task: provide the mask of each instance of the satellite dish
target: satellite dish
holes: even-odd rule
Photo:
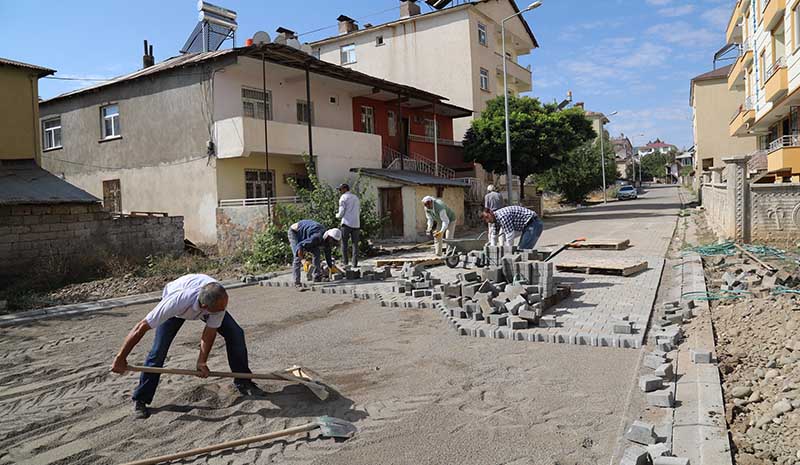
[[[284,45],[286,44],[286,37],[282,34],[278,34],[275,39],[274,43]]]
[[[298,39],[294,38],[290,38],[289,40],[288,38],[286,45],[296,49],[300,49],[301,48],[301,44]]]
[[[253,43],[258,45],[271,43],[271,39],[268,33],[267,33],[263,31],[257,31],[253,36]]]

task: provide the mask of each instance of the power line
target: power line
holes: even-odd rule
[[[92,78],[83,78],[65,77],[47,76],[43,79],[59,80],[68,81],[86,81],[103,82],[107,82],[112,79]]]
[[[124,167],[126,166],[116,167],[104,166],[65,160],[43,154],[41,157],[64,163],[100,169],[115,170],[136,169],[153,167],[155,166],[134,166]],[[157,165],[160,166],[174,166],[189,163],[208,158],[208,156],[203,156],[171,163]]]
[[[366,15],[356,19],[356,21],[361,21],[387,12],[396,10],[398,7],[392,7],[387,9],[377,12]],[[334,25],[330,26],[326,26],[299,34],[298,37],[301,37],[310,34],[323,31],[324,30],[330,29],[338,27],[338,25]]]

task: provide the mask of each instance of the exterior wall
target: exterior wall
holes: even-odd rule
[[[464,188],[458,187],[445,187],[441,198],[455,213],[457,227],[463,227],[465,218],[464,211]],[[426,196],[436,197],[437,189],[433,186],[416,186],[415,193],[414,205],[418,210],[416,226],[417,233],[424,233],[427,226],[427,220],[422,203],[422,199]]]
[[[127,256],[141,259],[149,255],[168,254],[180,254],[183,250],[183,217],[129,217],[113,218],[98,204],[54,204],[42,205],[0,206],[0,275],[19,276],[21,270],[37,265],[46,266],[53,264],[80,266],[90,266],[97,261],[108,258],[108,254]]]
[[[713,231],[720,237],[729,238],[728,232],[731,228],[730,220],[730,215],[725,214],[729,211],[730,206],[728,205],[727,188],[725,184],[707,184],[702,186],[702,201],[706,211],[707,220]]]
[[[257,169],[262,170],[266,168],[264,156],[254,155],[249,157],[217,160],[217,188],[220,200],[245,199],[245,169]],[[275,197],[290,197],[295,195],[295,192],[284,177],[288,174],[306,173],[305,164],[301,157],[276,156],[272,155],[269,160],[270,168],[275,174]]]
[[[401,117],[397,106],[365,97],[354,97],[353,102],[353,128],[357,131],[364,131],[360,113],[362,105],[374,108],[375,126],[375,134],[381,136],[383,145],[399,151],[401,143],[399,121]],[[402,108],[402,118],[408,118],[410,133],[412,135],[425,136],[425,131],[424,119],[433,120],[433,113],[429,111],[423,111],[411,110]],[[442,115],[436,115],[437,124],[439,128],[439,139],[453,140],[453,119]],[[389,136],[388,111],[394,111],[398,119],[398,127],[395,136]]]
[[[695,159],[699,163],[705,159],[714,159],[713,167],[724,167],[722,159],[733,156],[752,154],[757,148],[757,138],[753,136],[747,137],[731,137],[729,132],[730,118],[738,109],[744,98],[744,91],[728,90],[727,79],[709,80],[695,82],[693,92],[694,99],[693,104],[694,118],[693,122],[694,140],[696,151]],[[695,169],[700,172],[705,169],[699,164]]]
[[[796,245],[800,236],[800,184],[784,185],[755,184],[751,186],[752,206],[752,237],[755,242],[774,243],[792,247]]]
[[[0,66],[0,102],[2,102],[2,114],[0,118],[0,160],[31,159],[39,157],[39,120],[38,97],[38,77],[29,71],[7,66]]]
[[[268,207],[264,206],[229,207],[220,207],[216,209],[217,235],[217,244],[220,254],[227,255],[232,255],[245,250],[252,246],[255,235],[265,230],[268,223],[269,215]]]

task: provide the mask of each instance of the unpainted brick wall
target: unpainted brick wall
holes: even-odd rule
[[[183,217],[128,217],[114,218],[102,209],[101,204],[50,204],[39,205],[0,206],[0,275],[19,275],[22,269],[53,258],[90,262],[93,254],[99,257],[112,255],[142,258],[148,255],[182,254],[184,237]]]

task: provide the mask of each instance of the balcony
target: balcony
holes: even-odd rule
[[[733,117],[729,126],[729,133],[731,137],[742,136],[748,135],[749,125],[753,123],[755,119],[755,115],[753,101],[753,97],[748,97],[745,101],[737,110]]]
[[[767,159],[767,169],[769,173],[784,172],[795,174],[800,173],[800,135],[794,134],[781,137],[770,143]]]
[[[740,24],[742,19],[741,0],[736,3],[727,27],[726,34],[727,44],[742,42],[742,28]]]
[[[740,46],[740,54],[737,60],[734,64],[728,76],[728,86],[729,90],[740,89],[744,87],[745,83],[744,79],[745,75],[745,64],[748,60],[752,63],[753,56],[753,52],[749,43],[745,43]]]
[[[783,19],[786,5],[786,0],[766,0],[766,3],[763,7],[763,26],[764,30],[772,30],[775,25],[781,20]]]
[[[769,101],[774,102],[785,95],[788,90],[788,76],[785,57],[781,57],[766,71],[764,88],[765,98]],[[771,0],[771,2],[777,1],[779,0]]]
[[[532,75],[530,69],[521,65],[514,60],[510,58],[506,60],[507,64],[508,80],[509,86],[513,86],[518,93],[532,91]],[[503,67],[502,56],[500,53],[494,52],[498,59],[497,62],[497,71],[500,81],[499,81],[502,86],[502,75]]]

